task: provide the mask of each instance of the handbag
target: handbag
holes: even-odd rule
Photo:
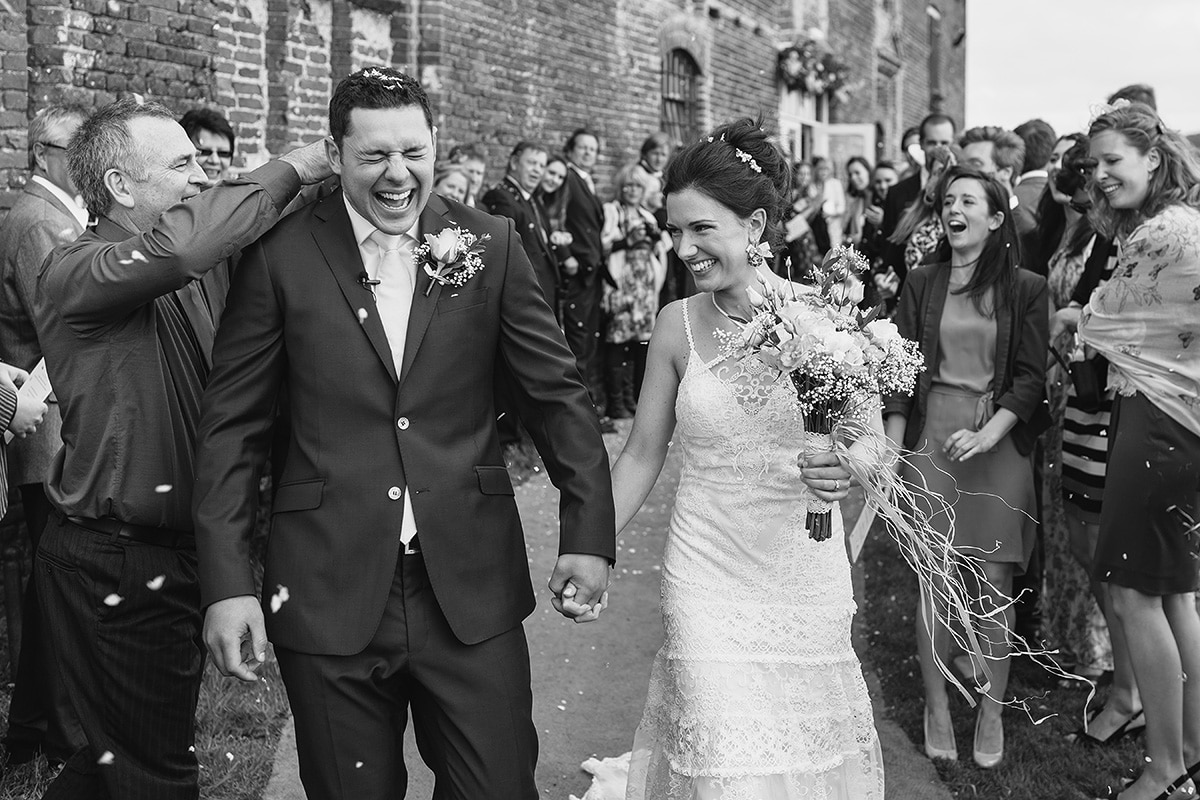
[[[1107,381],[1109,362],[1099,354],[1090,359],[1068,363],[1056,349],[1051,346],[1051,351],[1059,363],[1070,376],[1076,399],[1075,405],[1085,413],[1096,413],[1101,410],[1108,391]]]

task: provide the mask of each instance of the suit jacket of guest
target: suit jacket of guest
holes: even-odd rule
[[[420,545],[434,594],[455,635],[465,643],[476,643],[517,626],[535,607],[521,525],[497,435],[493,382],[501,359],[517,385],[521,417],[560,492],[560,552],[615,557],[614,515],[608,460],[586,389],[511,223],[433,195],[419,220],[422,234],[457,226],[489,239],[481,257],[485,267],[460,287],[441,286],[419,268],[399,375],[371,293],[359,281],[364,268],[340,190],[294,213],[244,251],[217,340],[198,439],[195,514],[203,604],[256,591],[247,549],[254,529],[259,478],[268,449],[277,397],[285,385],[289,440],[273,505],[264,579],[264,601],[284,585],[291,598],[266,619],[271,640],[298,652],[346,655],[361,652],[376,631],[388,601],[400,548],[404,487],[410,491]]]
[[[1010,303],[998,305],[996,312],[997,330],[992,389],[994,406],[1010,409],[1020,419],[1011,434],[1020,453],[1029,455],[1037,437],[1051,422],[1045,395],[1045,375],[1049,338],[1049,295],[1045,279],[1023,269],[1018,269]],[[912,396],[891,396],[885,401],[885,414],[900,413],[907,418],[904,446],[910,450],[917,446],[925,423],[928,395],[938,369],[940,328],[951,272],[948,262],[921,266],[910,273],[902,290],[894,320],[902,336],[918,342],[926,364]]]
[[[891,267],[902,282],[908,272],[904,258],[904,243],[895,244],[887,240],[895,231],[905,211],[920,195],[922,190],[921,173],[918,171],[891,187],[885,199],[883,218],[878,239],[878,254],[884,266]]]
[[[1041,197],[1047,186],[1048,180],[1044,175],[1023,179],[1013,190],[1019,204],[1013,210],[1013,217],[1017,230],[1020,246],[1021,263],[1027,266],[1036,249],[1039,235],[1037,211]]]
[[[565,223],[566,230],[574,236],[570,248],[571,254],[579,261],[581,274],[588,276],[603,265],[604,255],[601,234],[603,226],[603,205],[575,169],[568,165],[564,187],[567,192]]]
[[[557,260],[549,242],[550,231],[546,228],[548,216],[544,208],[535,208],[535,204],[540,205],[541,201],[533,196],[526,198],[519,188],[509,177],[491,189],[481,197],[482,207],[490,214],[503,216],[513,220],[527,256],[532,264],[547,301],[552,307],[556,301],[558,278]]]
[[[32,315],[38,273],[48,254],[57,246],[74,241],[84,231],[76,217],[50,190],[30,179],[0,228],[0,359],[31,371],[43,357]],[[10,486],[44,482],[53,459],[61,445],[61,415],[52,395],[42,422],[36,432],[23,439],[14,440],[8,447]]]

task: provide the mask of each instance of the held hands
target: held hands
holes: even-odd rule
[[[328,137],[304,146],[283,155],[280,160],[292,166],[298,174],[302,184],[312,184],[319,183],[333,175],[332,169],[327,152],[327,143],[331,141]]]
[[[259,678],[254,671],[266,661],[267,638],[262,610],[257,598],[247,595],[225,598],[211,605],[206,614],[203,634],[204,640],[218,670],[226,677],[235,677],[246,682],[256,682]]]
[[[609,570],[608,560],[600,556],[585,554],[564,554],[559,556],[548,585],[554,596],[551,603],[559,613],[577,623],[582,623],[596,620],[608,602],[607,593]]]
[[[5,363],[0,363],[0,385],[17,395],[17,406],[8,428],[17,438],[24,438],[35,431],[42,421],[47,410],[45,403],[31,397],[22,397],[17,390],[30,378],[26,371]]]
[[[828,502],[839,502],[848,495],[852,479],[851,473],[847,470],[835,452],[816,452],[814,453],[803,453],[798,456],[797,463],[801,470],[801,479],[817,498]]]

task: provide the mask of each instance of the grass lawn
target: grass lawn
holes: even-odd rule
[[[971,759],[974,711],[955,691],[951,693],[959,762],[935,761],[939,774],[955,797],[988,800],[1074,800],[1099,796],[1143,759],[1141,738],[1126,740],[1111,748],[1087,748],[1065,741],[1063,737],[1081,725],[1086,689],[1060,687],[1055,679],[1022,658],[1014,663],[1009,688],[1010,695],[1028,698],[1035,717],[1054,715],[1037,726],[1017,709],[1005,711],[1005,759],[996,770],[979,769]],[[864,616],[871,652],[882,654],[872,659],[880,678],[889,717],[897,722],[919,749],[923,747],[923,694],[915,646],[916,581],[893,541],[877,522],[867,539],[861,557],[865,566],[866,603],[859,613]],[[1105,696],[1102,688],[1092,704],[1097,709]]]

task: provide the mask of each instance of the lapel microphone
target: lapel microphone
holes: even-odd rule
[[[371,279],[369,275],[365,270],[359,274],[358,280],[363,289],[369,291],[372,295],[372,297],[376,299],[375,287],[379,285],[381,281],[377,279]]]

